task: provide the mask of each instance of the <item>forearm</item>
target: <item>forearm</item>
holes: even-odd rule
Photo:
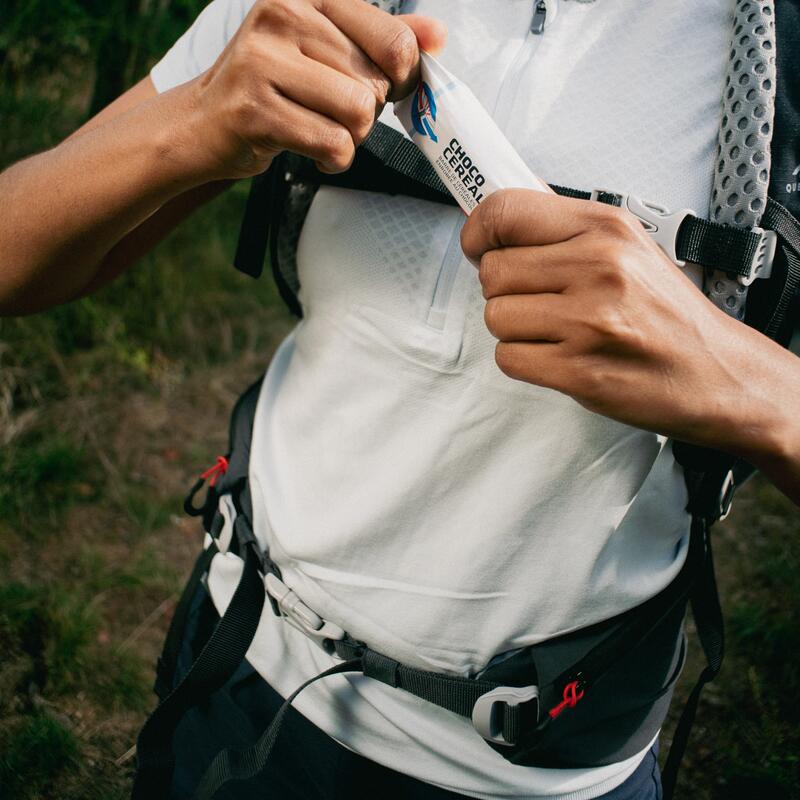
[[[0,219],[0,314],[28,313],[73,298],[100,280],[99,270],[116,246],[167,202],[209,180],[195,137],[191,134],[199,115],[193,104],[190,87],[181,87],[164,95],[151,98],[124,113],[71,138],[51,150],[32,157],[13,166],[0,175],[0,194],[4,199],[5,212]]]
[[[800,506],[800,358],[746,326],[734,323],[740,334],[729,352],[731,381],[726,392],[721,392],[715,422],[711,427],[715,432],[717,446],[743,458],[754,465],[790,498]]]

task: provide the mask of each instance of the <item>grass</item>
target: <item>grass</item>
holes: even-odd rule
[[[239,186],[196,215],[133,271],[94,297],[31,318],[0,321],[0,794],[10,800],[113,800],[129,796],[132,762],[126,756],[152,702],[153,667],[178,593],[201,543],[197,524],[181,516],[180,498],[198,471],[226,446],[228,413],[237,395],[265,368],[272,349],[291,324],[269,279],[254,283],[228,267],[246,190]],[[794,699],[800,692],[800,525],[795,507],[762,480],[746,486],[730,518],[716,532],[716,552],[728,630],[728,659],[721,678],[706,691],[679,785],[680,800],[726,800],[800,798],[800,713]],[[77,114],[68,104],[33,94],[24,101],[0,96],[0,114],[13,110],[0,163],[52,142],[73,124]],[[678,708],[701,664],[696,645],[680,684],[666,743]],[[42,125],[43,113],[54,118],[51,126]]]
[[[677,797],[695,800],[752,800],[763,797],[778,800],[800,797],[800,712],[793,699],[800,686],[800,671],[795,655],[800,649],[800,526],[796,508],[764,479],[756,478],[742,490],[730,518],[715,529],[715,555],[726,626],[727,657],[720,677],[706,689],[685,762]],[[672,713],[672,723],[701,666],[700,649],[695,639],[692,654],[681,681]]]
[[[291,324],[269,279],[257,283],[235,272],[230,265],[246,190],[243,185],[211,203],[126,276],[95,296],[34,317],[0,320],[0,653],[0,797],[24,800],[111,800],[129,796],[133,761],[126,756],[152,703],[153,668],[179,591],[202,542],[197,522],[182,517],[182,497],[196,474],[226,448],[228,414],[236,397],[265,367],[272,349]]]

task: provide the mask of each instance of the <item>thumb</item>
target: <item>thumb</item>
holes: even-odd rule
[[[417,38],[420,49],[433,54],[440,52],[444,47],[447,40],[447,28],[444,23],[434,18],[413,14],[408,14],[400,17],[413,31]]]

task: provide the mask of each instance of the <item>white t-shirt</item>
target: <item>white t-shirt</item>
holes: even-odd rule
[[[482,669],[492,656],[609,618],[648,599],[674,579],[685,557],[689,526],[683,477],[664,438],[595,415],[560,393],[511,380],[496,368],[476,271],[462,256],[459,245],[461,211],[420,200],[326,187],[317,192],[297,250],[305,317],[282,344],[267,372],[256,414],[250,471],[256,535],[282,569],[285,581],[316,611],[377,650],[409,665],[467,675]],[[532,0],[410,0],[403,9],[444,19],[451,31],[442,64],[471,87],[535,173],[552,183],[633,192],[672,208],[688,207],[707,214],[732,13],[732,0],[641,2],[635,0],[561,1],[542,35],[529,34]],[[305,716],[349,749],[420,779],[475,798],[594,799],[623,782],[643,757],[595,769],[553,770],[514,766],[486,745],[466,720],[368,677],[334,676],[308,687],[294,704]],[[160,92],[192,78],[210,66],[252,5],[252,0],[215,0],[151,73]],[[267,608],[248,659],[284,695],[335,662]],[[209,583],[217,608],[225,609],[241,566],[234,555],[216,556]],[[389,108],[381,120],[399,128]]]

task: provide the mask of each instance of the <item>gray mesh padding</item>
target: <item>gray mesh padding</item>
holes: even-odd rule
[[[774,6],[772,0],[737,0],[734,12],[733,31],[727,71],[710,214],[713,221],[740,226],[758,226],[765,207],[770,173],[770,144],[772,136],[776,74],[775,59]],[[743,318],[745,309],[746,289],[735,277],[718,270],[710,270],[705,277],[705,290],[712,301],[732,316]]]

